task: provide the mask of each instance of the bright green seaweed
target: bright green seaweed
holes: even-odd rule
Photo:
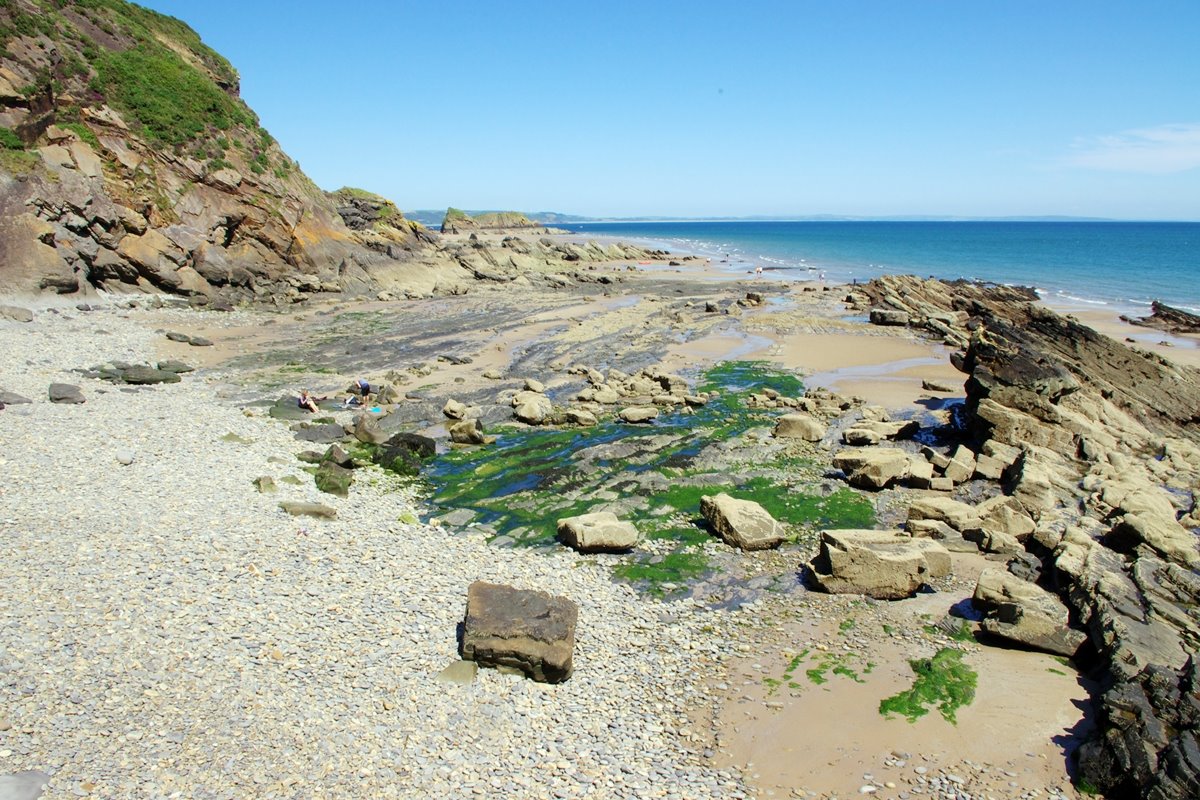
[[[881,701],[879,710],[882,715],[901,714],[912,722],[929,712],[927,706],[936,704],[941,715],[949,722],[956,723],[956,709],[973,702],[977,680],[977,673],[963,662],[963,652],[948,648],[942,648],[932,658],[911,660],[910,665],[916,675],[913,685],[910,689]]]
[[[442,509],[468,509],[475,512],[474,521],[490,528],[490,536],[522,545],[547,545],[554,541],[557,519],[615,506],[620,516],[635,523],[648,539],[672,542],[671,551],[634,552],[615,568],[615,574],[661,595],[664,584],[684,585],[707,572],[709,564],[700,546],[711,539],[698,523],[700,498],[723,491],[762,504],[775,518],[791,526],[796,534],[822,527],[870,527],[874,522],[873,504],[851,489],[841,489],[825,495],[814,490],[822,471],[812,459],[782,445],[768,448],[753,443],[736,459],[706,457],[706,448],[729,443],[754,428],[770,426],[779,412],[752,407],[748,395],[768,389],[793,397],[803,392],[797,377],[759,362],[723,362],[700,376],[699,390],[719,393],[689,415],[680,411],[663,415],[653,426],[637,426],[609,420],[588,428],[552,429],[511,427],[494,430],[499,439],[492,447],[453,450],[436,458],[426,472],[435,504]]]

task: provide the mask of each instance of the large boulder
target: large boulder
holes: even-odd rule
[[[481,422],[475,418],[461,420],[448,426],[448,430],[451,440],[456,443],[477,445],[486,443],[487,439]]]
[[[559,519],[557,523],[557,532],[560,539],[566,544],[581,552],[625,552],[636,546],[640,539],[639,532],[632,523],[619,520],[614,513],[603,511]]]
[[[621,420],[628,423],[647,423],[652,421],[658,417],[659,413],[658,409],[652,406],[633,406],[621,410],[618,415]]]
[[[714,496],[700,498],[700,511],[712,530],[729,545],[745,550],[759,550],[777,547],[783,540],[786,530],[757,502],[734,498],[727,494],[721,493]]]
[[[904,451],[896,448],[867,447],[859,449],[844,450],[834,455],[833,465],[844,472],[850,485],[871,489],[882,489],[908,476],[910,462],[908,454]]]
[[[793,413],[784,415],[777,419],[773,435],[778,438],[797,438],[806,441],[820,441],[826,433],[826,425],[808,414],[800,413]]]
[[[484,666],[516,668],[535,681],[550,683],[562,682],[570,677],[573,667],[573,650],[578,614],[578,606],[567,598],[540,591],[526,590],[477,580],[469,586],[466,613],[463,625],[461,656]]]
[[[532,425],[540,425],[554,414],[553,402],[544,394],[525,390],[515,394],[512,401],[515,418],[522,422]]]
[[[1035,649],[1072,658],[1088,637],[1082,632],[1068,626],[1069,612],[1065,604],[1054,595],[1033,583],[1021,579],[1006,571],[992,568],[984,570],[980,575],[973,598],[974,605],[989,615],[982,622],[982,629],[989,634]]]
[[[946,548],[929,539],[907,537],[897,532],[869,530],[828,530],[821,533],[821,551],[808,565],[817,587],[827,592],[841,594],[860,594],[879,599],[899,599],[911,596],[930,579],[947,575],[950,570],[950,555]]]

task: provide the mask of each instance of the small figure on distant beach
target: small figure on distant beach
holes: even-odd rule
[[[755,272],[756,278],[760,278],[763,274],[763,267],[760,265],[756,267]]]
[[[297,402],[299,408],[310,411],[314,413],[318,411],[317,399],[311,396],[307,389],[301,389]]]

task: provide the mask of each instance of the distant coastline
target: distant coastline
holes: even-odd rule
[[[563,225],[579,234],[635,239],[649,245],[707,256],[732,272],[745,273],[760,265],[781,275],[825,274],[829,281],[864,281],[880,275],[906,273],[952,280],[961,278],[1036,287],[1045,299],[1062,303],[1107,306],[1120,313],[1143,314],[1153,299],[1197,313],[1200,309],[1200,223],[1045,218],[994,220],[786,220],[583,222]]]

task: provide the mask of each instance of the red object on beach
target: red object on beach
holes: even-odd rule
[[[641,265],[648,265],[652,263],[651,261],[639,261],[638,264]]]

